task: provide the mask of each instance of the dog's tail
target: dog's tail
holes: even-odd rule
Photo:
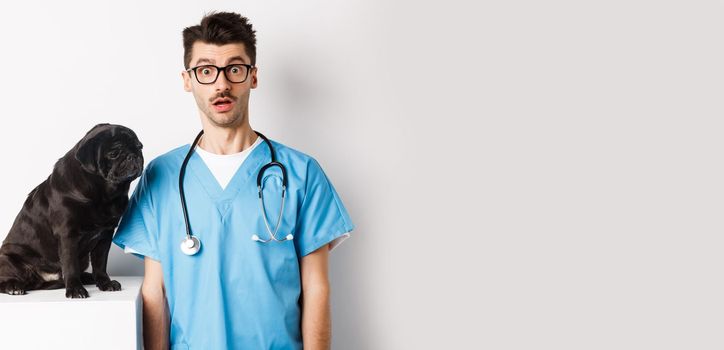
[[[55,289],[60,289],[65,287],[65,285],[64,281],[59,279],[59,280],[46,281],[41,284],[36,289],[42,290]]]
[[[59,280],[46,281],[41,284],[37,289],[43,290],[58,289],[65,288],[65,282],[61,279],[57,279]],[[81,272],[81,281],[83,285],[95,284],[95,280],[91,273],[85,272]]]

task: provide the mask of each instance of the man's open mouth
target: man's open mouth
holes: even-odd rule
[[[212,103],[214,109],[218,112],[223,112],[231,110],[234,104],[234,100],[227,98],[221,98],[214,100]]]

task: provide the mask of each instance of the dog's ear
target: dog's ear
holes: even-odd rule
[[[99,138],[97,134],[95,137],[88,137],[82,141],[80,143],[75,153],[75,157],[80,163],[82,168],[86,171],[95,174],[97,171],[97,164],[99,149]]]
[[[110,125],[109,123],[101,123],[96,125],[88,131],[84,137],[78,145],[75,155],[76,160],[78,160],[85,171],[92,173],[96,173],[98,169],[98,164],[100,148],[100,131],[91,136],[94,131],[99,128]]]
[[[99,123],[90,129],[86,134],[86,136],[90,134],[92,132],[98,128],[103,126],[107,126],[111,124],[108,123]]]

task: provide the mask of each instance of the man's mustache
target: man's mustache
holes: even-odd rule
[[[220,98],[228,98],[232,100],[232,101],[236,101],[237,99],[235,96],[231,95],[231,93],[227,91],[220,94],[218,94],[212,98],[209,99],[210,102],[212,102],[217,99]]]

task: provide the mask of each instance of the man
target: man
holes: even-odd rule
[[[273,140],[268,144],[250,128],[248,105],[251,90],[258,86],[255,33],[248,19],[237,14],[224,12],[205,15],[200,24],[183,30],[185,69],[182,73],[184,90],[192,93],[196,101],[203,130],[198,146],[185,145],[158,157],[148,164],[134,192],[113,241],[126,251],[144,258],[145,272],[142,289],[144,320],[144,345],[148,349],[253,349],[329,349],[331,339],[328,274],[328,252],[348,236],[354,226],[336,191],[314,159]],[[187,153],[188,161],[183,182],[190,234],[200,240],[199,251],[191,256],[180,245],[185,239],[186,226],[179,191],[179,172]],[[285,166],[288,184],[282,200],[283,174],[277,166],[262,172],[263,202],[260,206],[256,183],[258,171],[271,161],[273,148],[278,162]],[[269,239],[274,231],[279,241],[259,242]]]

